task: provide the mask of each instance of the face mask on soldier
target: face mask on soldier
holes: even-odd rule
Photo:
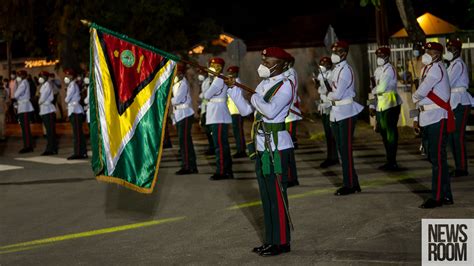
[[[334,63],[335,64],[340,62],[341,61],[341,57],[338,55],[333,53],[331,56],[331,60],[333,64]]]
[[[87,77],[84,78],[84,83],[87,85],[89,85],[90,81],[91,80]]]
[[[444,59],[445,59],[449,61],[452,61],[454,57],[454,54],[452,52],[448,51],[443,55]]]
[[[16,77],[16,81],[19,82],[23,81],[22,80],[22,78],[20,77]]]
[[[65,77],[64,79],[64,83],[67,84],[69,84],[71,81],[69,77]]]
[[[268,78],[273,74],[275,70],[273,69],[279,64],[275,64],[273,67],[269,68],[261,64],[260,65],[257,70],[258,73],[261,78]]]
[[[198,77],[199,82],[200,81],[204,81],[205,77],[204,75],[199,74]]]
[[[39,77],[38,81],[41,85],[42,84],[45,82],[45,79],[42,77]]]
[[[380,66],[384,65],[385,63],[385,59],[378,57],[377,60],[377,65]]]
[[[428,64],[432,63],[433,59],[432,58],[429,54],[425,53],[422,57],[422,63],[426,65],[430,65]]]
[[[327,71],[326,67],[324,66],[319,66],[321,73],[326,73]]]

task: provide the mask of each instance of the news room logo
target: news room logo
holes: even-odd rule
[[[474,265],[474,219],[422,219],[422,265]]]

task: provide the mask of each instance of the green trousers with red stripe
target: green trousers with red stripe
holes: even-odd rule
[[[325,134],[327,149],[327,160],[336,161],[338,160],[338,156],[337,151],[335,139],[330,126],[329,114],[322,114],[322,121]]]
[[[69,117],[69,118],[73,131],[74,154],[75,155],[77,155],[82,156],[87,154],[85,138],[83,132],[83,128],[82,128],[84,120],[84,114],[80,114],[72,113]]]
[[[24,148],[33,148],[33,141],[30,124],[32,119],[33,115],[34,112],[24,112],[26,113],[21,113],[17,114],[17,118],[20,124],[22,132],[22,136],[24,145]]]
[[[471,110],[471,106],[467,105],[458,105],[454,110],[456,128],[455,132],[450,134],[448,143],[451,148],[455,162],[456,170],[464,171],[468,172],[468,164],[466,144],[465,133],[468,118]]]
[[[234,138],[235,138],[237,153],[245,153],[246,151],[246,147],[245,136],[243,128],[243,117],[239,114],[233,114],[235,115],[231,115],[232,119],[232,125]]]
[[[196,161],[196,157],[191,134],[193,121],[193,116],[189,116],[177,122],[178,135],[180,148],[181,162],[181,168],[188,170],[193,170],[197,169]]]
[[[55,130],[56,118],[56,114],[54,112],[42,115],[41,116],[43,123],[46,130],[46,135],[47,141],[46,152],[57,152],[56,132]]]
[[[256,174],[259,187],[262,204],[264,215],[265,230],[264,243],[278,245],[289,244],[291,239],[290,229],[284,206],[284,201],[288,204],[287,192],[288,174],[287,176],[290,160],[290,156],[294,149],[288,149],[280,151],[282,171],[284,173],[279,177],[281,181],[283,190],[281,194],[278,186],[276,176],[273,171],[273,167],[271,167],[271,174],[268,176],[264,176],[262,172],[262,163],[260,159],[263,153],[264,152],[258,152],[258,156],[255,161]]]
[[[447,120],[442,118],[439,122],[423,127],[423,138],[428,141],[428,152],[427,150],[428,157],[432,165],[432,199],[439,201],[446,197],[452,198],[452,194],[451,190],[449,172],[447,161],[447,154],[446,149],[448,137],[447,132]]]
[[[353,152],[352,145],[353,141],[353,137],[357,116],[358,115],[335,122],[331,122],[331,126],[333,134],[335,138],[338,151],[341,158],[343,174],[343,181],[344,187],[351,188],[359,186],[358,176],[357,175],[354,167]]]
[[[211,133],[212,135],[215,149],[216,163],[216,174],[221,175],[228,174],[232,174],[232,161],[228,139],[228,124],[210,124]]]
[[[211,130],[209,125],[206,125],[206,113],[202,113],[200,119],[200,124],[204,130],[207,138],[208,139],[209,149],[207,150],[215,150],[214,143],[212,136],[212,130]]]
[[[396,157],[398,145],[398,128],[397,126],[401,108],[401,104],[383,111],[376,111],[376,119],[379,126],[379,130],[382,137],[383,143],[386,151],[386,155],[387,163],[392,164],[397,163]]]

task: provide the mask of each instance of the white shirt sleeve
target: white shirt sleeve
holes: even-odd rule
[[[189,87],[186,81],[183,78],[180,83],[176,95],[173,95],[173,97],[171,100],[172,105],[178,105],[186,102],[188,93]]]
[[[242,90],[238,87],[234,86],[232,89],[228,89],[227,93],[234,103],[242,116],[246,116],[250,114],[254,111],[252,105],[244,98],[242,94]]]
[[[14,92],[14,98],[17,99],[24,94],[25,90],[27,89],[25,85],[25,82],[20,82],[20,83],[17,87]]]
[[[433,89],[435,85],[441,81],[441,76],[442,78],[443,73],[440,73],[440,69],[438,65],[433,65],[428,71],[425,78],[424,79],[419,86],[417,90],[416,90],[414,94],[413,92],[412,99],[415,104],[427,96],[429,92]]]
[[[210,99],[221,91],[224,87],[224,83],[223,79],[216,77],[213,81],[209,88],[205,91],[203,96],[204,96],[205,99]]]
[[[344,94],[349,87],[353,81],[351,80],[353,79],[351,71],[349,68],[345,68],[341,70],[342,71],[338,74],[336,86],[335,90],[334,90],[328,94],[328,99],[332,101],[337,101],[341,100]]]

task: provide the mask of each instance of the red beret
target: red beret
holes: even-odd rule
[[[186,67],[186,65],[184,64],[179,64],[178,62],[177,67],[177,72],[179,72],[183,73],[185,71]]]
[[[267,57],[272,57],[288,61],[292,60],[293,57],[287,52],[283,49],[278,47],[270,47],[268,48],[267,48],[262,51],[262,55],[263,55]]]
[[[48,77],[50,76],[50,73],[46,71],[41,71],[39,74],[39,76]]]
[[[391,51],[389,47],[380,47],[376,50],[376,54],[380,54],[378,53],[382,54],[386,56],[390,56]]]
[[[239,71],[239,67],[237,66],[232,66],[228,67],[227,71],[233,73],[238,73]]]
[[[69,68],[70,69],[64,69],[64,73],[68,76],[75,76],[75,74],[74,70]]]
[[[322,57],[319,62],[320,65],[324,63],[328,63],[332,64],[332,62],[330,58],[328,57]]]
[[[460,49],[462,48],[462,42],[458,39],[452,39],[454,40],[449,40],[447,44],[447,47],[452,46],[457,48]]]
[[[24,70],[19,70],[18,72],[17,70],[17,75],[20,76],[27,76],[27,72]]]
[[[444,50],[443,45],[439,44],[441,43],[433,42],[430,42],[426,43],[426,44],[424,48],[430,50],[435,50],[441,52],[445,51]]]
[[[214,57],[210,59],[209,60],[210,65],[211,63],[218,64],[224,66],[225,64],[225,63],[224,59],[218,57]]]
[[[347,42],[343,41],[336,41],[331,47],[331,49],[338,48],[342,48],[348,50],[349,48],[349,44]]]

